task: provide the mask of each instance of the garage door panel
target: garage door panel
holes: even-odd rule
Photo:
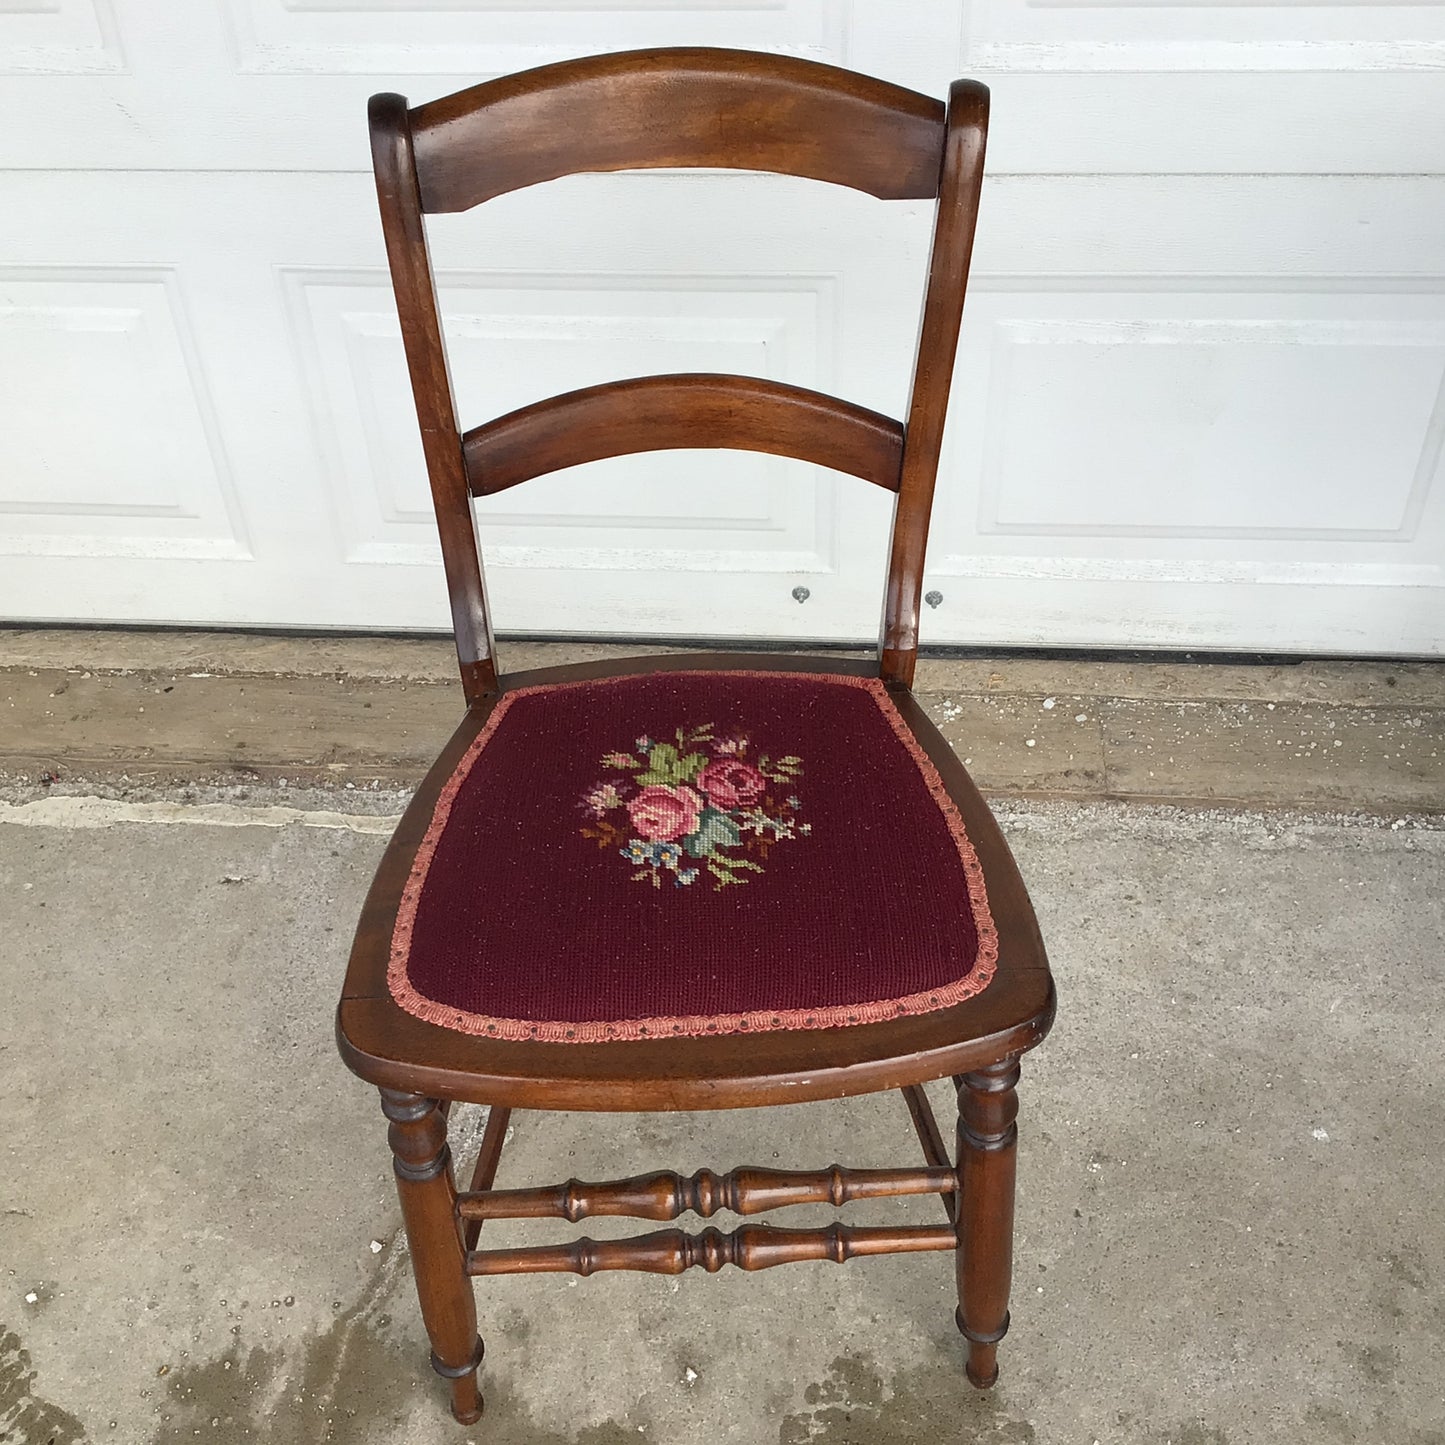
[[[1188,291],[1221,283],[1237,290],[1278,291],[1309,284],[1312,278],[1354,278],[1362,290],[1377,282],[1436,277],[1442,269],[1432,237],[1445,234],[1445,177],[1289,177],[1097,176],[1093,177],[1001,177],[985,183],[965,325],[981,288],[1018,278],[1016,288],[1058,295],[1095,287],[1101,273],[1127,278],[1139,289]]]
[[[83,75],[119,72],[124,68],[115,18],[109,0],[13,0],[0,7],[0,74]]]
[[[1439,173],[1440,60],[1427,69],[1383,71],[1262,71],[1236,67],[1184,73],[1165,69],[1122,70],[1103,73],[957,67],[986,81],[994,97],[988,162],[993,175],[1307,175],[1354,176]]]
[[[1132,173],[1429,174],[1439,172],[1440,70],[1445,61],[1445,7],[1437,5],[1238,4],[1029,4],[1022,0],[978,0],[970,8],[920,0],[864,6],[841,0],[707,0],[703,3],[452,3],[448,0],[203,0],[178,6],[159,0],[55,0],[45,7],[0,10],[0,74],[0,167],[364,171],[370,161],[362,118],[369,93],[390,88],[421,100],[527,66],[594,52],[656,45],[715,44],[778,50],[843,64],[939,94],[958,73],[980,74],[994,89],[996,119],[990,162],[994,174]]]
[[[621,5],[602,0],[566,0],[522,6],[514,0],[222,0],[238,71],[315,74],[392,74],[402,57],[408,74],[504,73],[597,51],[653,44],[659,28],[666,28],[669,44],[734,45],[739,27],[747,27],[751,46],[783,49],[842,64],[846,42],[846,0],[653,0],[629,0]]]
[[[455,391],[463,417],[477,422],[558,392],[649,371],[724,370],[815,386],[828,361],[821,344],[832,332],[834,277],[709,276],[684,284],[683,278],[640,275],[547,277],[443,273],[438,277]],[[786,459],[722,453],[670,454],[605,460],[482,502],[490,556],[556,566],[574,555],[580,566],[648,567],[665,550],[674,569],[833,566],[831,487],[817,468],[790,468]],[[395,313],[385,273],[342,275],[301,271],[287,273],[317,418],[323,429],[347,560],[433,560],[436,551],[429,493]]]
[[[262,546],[207,583],[153,549],[98,573],[78,570],[71,602],[88,616],[262,625],[445,626],[445,593],[368,177],[109,174],[16,177],[7,244],[83,265],[103,255],[134,263],[168,254],[188,302],[226,456]],[[658,368],[734,369],[850,393],[871,404],[901,405],[921,276],[883,271],[896,221],[855,242],[817,236],[801,182],[783,206],[769,179],[739,177],[715,191],[704,177],[615,178],[628,205],[582,200],[589,227],[563,226],[578,200],[539,189],[512,215],[478,213],[436,237],[463,416],[474,423],[562,388]],[[532,483],[481,506],[500,625],[595,630],[646,624],[651,630],[855,636],[874,627],[886,520],[859,525],[852,510],[860,493],[885,510],[891,499],[876,488],[783,458],[680,451],[612,460]],[[55,618],[55,574],[5,571],[6,605],[13,615]],[[649,221],[640,245],[620,209]],[[498,270],[478,273],[449,263],[491,259]],[[616,269],[667,260],[676,271]],[[791,599],[796,585],[810,586],[806,608]]]
[[[0,267],[0,354],[6,379],[5,462],[0,478],[0,551],[84,557],[153,555],[244,558],[248,551],[225,454],[173,271],[135,268]],[[65,399],[66,424],[56,426],[56,398]]]
[[[1411,541],[1417,536],[1439,465],[1445,410],[1445,279],[1384,285],[1361,278],[1315,278],[1295,289],[1233,291],[1227,277],[1204,290],[1196,278],[1178,278],[1175,289],[1132,290],[1131,278],[1098,278],[1090,289],[1057,293],[1029,291],[1025,277],[1001,283],[981,278],[970,304],[950,422],[949,469],[958,482],[943,503],[952,524],[992,536],[1167,537],[1278,541]],[[977,499],[971,518],[960,507],[964,496]]]
[[[927,582],[941,598],[924,620],[929,642],[1445,651],[1445,511],[1439,483],[1445,373],[1445,184],[1440,164],[1445,6],[988,0],[860,6],[840,0],[549,0],[198,0],[20,0],[0,7],[0,89],[1,245],[21,286],[0,295],[0,351],[21,379],[0,396],[17,463],[0,482],[1,609],[16,617],[351,627],[446,626],[444,591],[377,221],[364,121],[366,95],[394,87],[421,101],[491,74],[571,54],[652,44],[720,43],[812,54],[938,94],[960,70],[982,73],[995,93],[990,165]],[[931,211],[777,177],[654,173],[581,177],[525,191],[431,227],[464,425],[571,387],[661,369],[735,370],[817,387],[896,416],[903,410]],[[499,626],[526,631],[859,640],[874,632],[891,499],[876,488],[780,458],[667,452],[598,462],[485,501],[479,508]]]
[[[1112,4],[1099,0],[968,0],[964,14],[962,64],[971,70],[1118,71],[1322,71],[1399,70],[1440,64],[1445,58],[1445,9],[1435,4],[1361,4],[1338,0],[1243,0],[1227,5],[1169,0],[1126,0]]]
[[[1101,289],[1102,294],[1050,297],[1046,316],[1036,298],[993,293],[977,296],[973,320],[987,326],[987,377],[978,410],[959,430],[982,434],[972,462],[980,479],[979,531],[997,535],[1213,537],[1228,539],[1410,540],[1439,462],[1445,370],[1445,299],[1439,291],[1411,294],[1129,293]],[[1307,477],[1307,518],[1294,478]]]
[[[1031,290],[1027,278],[982,279],[970,301],[927,581],[955,601],[966,582],[1019,585],[1028,576],[1048,600],[1033,640],[1051,643],[1113,596],[1122,610],[1115,621],[1097,616],[1077,634],[1117,645],[1126,633],[1165,646],[1207,646],[1226,615],[1233,646],[1273,648],[1287,628],[1325,648],[1324,618],[1338,619],[1337,589],[1373,598],[1347,630],[1357,638],[1360,618],[1390,619],[1375,648],[1409,651],[1435,630],[1418,609],[1445,603],[1445,508],[1439,483],[1445,426],[1445,281],[1380,283],[1340,276],[1287,285],[1257,277],[1246,290],[1231,279],[1151,278],[1151,289],[1135,290],[1128,278],[1075,278],[1068,291]],[[940,605],[928,635],[959,643],[980,640],[978,609]],[[1181,609],[1182,599],[1213,593],[1207,604]],[[1150,599],[1138,614],[1128,596]]]

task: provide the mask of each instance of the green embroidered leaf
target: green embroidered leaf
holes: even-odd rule
[[[677,748],[673,744],[657,743],[648,752],[648,769],[637,777],[639,786],[672,785],[681,780],[677,772],[679,757]]]
[[[693,781],[707,761],[707,755],[697,751],[680,757],[677,748],[671,744],[655,744],[649,753],[647,771],[639,775],[636,780],[640,786],[670,786]]]
[[[797,762],[785,758],[775,762],[759,764],[759,770],[769,780],[777,782],[788,781],[800,775],[801,769]]]
[[[719,849],[735,847],[740,840],[741,834],[737,824],[729,815],[710,807],[703,810],[696,831],[684,841],[688,851],[694,857],[709,856]]]
[[[678,751],[669,743],[659,743],[647,756],[647,772],[637,774],[637,783],[644,788],[659,786],[663,788],[672,788],[680,783],[690,783],[702,770],[702,765],[708,760],[707,753],[690,753],[685,757],[678,757]]]
[[[650,765],[655,768],[664,769],[675,765],[678,758],[678,750],[673,744],[663,743],[657,743],[649,750],[648,757]]]

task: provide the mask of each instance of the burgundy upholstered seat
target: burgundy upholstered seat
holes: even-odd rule
[[[390,968],[391,994],[404,1009],[435,1024],[473,1034],[560,1042],[843,1026],[950,1006],[984,989],[993,974],[998,947],[981,871],[957,810],[879,681],[849,676],[783,673],[672,672],[519,689],[503,696],[441,795],[397,913]]]

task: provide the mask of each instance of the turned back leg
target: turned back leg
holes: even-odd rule
[[[462,1235],[456,1213],[456,1194],[445,1116],[436,1099],[382,1089],[382,1109],[391,1122],[389,1132],[397,1184],[423,1318],[431,1343],[433,1368],[450,1382],[452,1413],[460,1423],[471,1424],[481,1417],[483,1405],[476,1376],[484,1348],[478,1336],[473,1288],[466,1270]]]

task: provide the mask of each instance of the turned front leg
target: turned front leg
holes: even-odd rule
[[[401,1206],[423,1318],[432,1345],[431,1366],[450,1382],[452,1413],[459,1422],[469,1424],[480,1418],[483,1407],[476,1374],[484,1349],[478,1336],[474,1292],[465,1268],[465,1254],[456,1208],[456,1192],[445,1116],[435,1099],[382,1089],[382,1108],[390,1122],[389,1137]]]
[[[957,1275],[959,1302],[957,1325],[969,1342],[967,1376],[976,1387],[987,1388],[997,1380],[996,1348],[1009,1326],[1008,1299],[1011,1278],[1018,1104],[1015,1089],[1021,1074],[1016,1060],[1010,1059],[955,1079],[959,1102],[958,1149]]]

